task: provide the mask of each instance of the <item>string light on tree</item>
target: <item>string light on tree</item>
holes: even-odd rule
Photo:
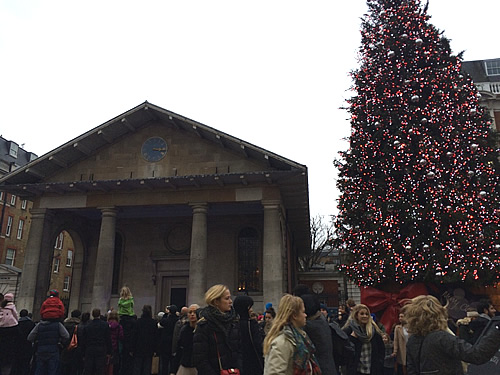
[[[452,55],[448,39],[430,23],[426,8],[417,0],[368,0],[369,13],[363,19],[361,33],[360,66],[353,74],[355,95],[348,101],[352,129],[349,148],[336,163],[340,173],[338,183],[341,193],[336,229],[347,262],[343,268],[349,278],[363,285],[374,285],[391,279],[402,283],[413,281],[449,282],[454,281],[479,282],[484,285],[500,281],[500,207],[499,202],[500,188],[498,151],[487,113],[479,104],[480,96],[469,76],[461,72],[461,56]]]

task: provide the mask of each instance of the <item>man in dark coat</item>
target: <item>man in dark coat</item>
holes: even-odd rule
[[[50,321],[42,320],[39,324],[34,327],[27,337],[28,341],[35,343],[37,348],[36,353],[36,363],[37,373],[42,373],[50,375],[56,375],[59,364],[59,349],[61,344],[67,344],[69,340],[69,335],[67,331],[61,323],[56,321]]]
[[[108,324],[101,319],[101,313],[100,309],[96,308],[92,310],[93,320],[88,323],[83,330],[82,335],[82,350],[84,361],[84,370],[85,374],[91,374],[104,375],[104,374],[108,359],[112,353],[112,347],[110,329]]]
[[[252,298],[245,295],[236,297],[233,304],[234,308],[239,316],[239,325],[241,345],[242,361],[242,367],[240,371],[242,375],[262,375],[264,366],[262,348],[263,338],[262,333],[256,320],[254,319],[250,319],[250,310],[254,302]]]
[[[30,370],[30,365],[31,361],[34,351],[32,343],[28,341],[27,337],[36,325],[28,315],[28,311],[25,309],[20,310],[20,316],[19,320],[18,325],[20,336],[20,345],[19,345],[15,363],[13,367],[15,369],[15,373],[21,375],[28,375]]]
[[[133,370],[133,362],[134,360],[132,356],[133,346],[133,333],[135,325],[137,321],[137,316],[121,315],[120,318],[120,324],[123,328],[124,338],[122,343],[121,364],[121,375],[131,375]]]
[[[478,318],[474,320],[469,324],[469,328],[472,332],[473,336],[472,343],[476,343],[485,328],[493,316],[495,316],[496,311],[492,304],[490,300],[481,300],[477,306],[477,310],[479,314]]]
[[[161,375],[168,375],[169,373],[170,364],[172,357],[172,351],[174,331],[179,318],[177,315],[177,305],[171,305],[166,308],[167,311],[162,318],[159,323],[162,328],[160,329],[159,334],[159,346],[157,351],[160,357]]]
[[[152,318],[152,309],[150,305],[143,305],[141,318],[138,319],[134,327],[132,334],[132,355],[134,359],[133,375],[150,375],[152,366],[152,358],[157,349],[158,339],[158,332],[157,321]]]
[[[322,374],[326,374],[337,375],[336,366],[333,357],[333,344],[331,330],[325,316],[320,310],[320,303],[316,296],[311,294],[307,294],[300,296],[304,302],[305,312],[307,316],[306,325],[304,329],[307,334],[315,346],[316,350],[315,354],[319,364]]]

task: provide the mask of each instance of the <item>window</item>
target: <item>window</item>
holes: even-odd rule
[[[54,261],[54,266],[53,271],[54,273],[58,273],[59,272],[60,264],[60,258],[55,258]]]
[[[68,250],[66,264],[67,267],[71,267],[72,266],[72,262],[73,252],[72,250]]]
[[[27,200],[25,199],[23,199],[21,205],[21,209],[25,210],[27,206]]]
[[[11,195],[10,205],[11,204],[13,206],[15,206],[16,202],[16,195]]]
[[[13,222],[13,218],[12,216],[8,216],[7,220],[6,235],[8,237],[10,236],[12,228]]]
[[[2,191],[0,191],[0,201],[3,202],[4,196],[4,192]]]
[[[70,282],[71,276],[68,275],[64,277],[63,287],[63,291],[69,291],[70,289]]]
[[[261,276],[259,266],[260,262],[259,258],[260,242],[259,236],[256,230],[248,227],[241,230],[238,236],[238,291],[256,292],[261,290],[260,283]]]
[[[62,249],[63,245],[64,237],[64,233],[62,232],[60,232],[56,239],[54,247],[57,249]]]
[[[9,155],[13,157],[13,158],[17,158],[18,150],[19,146],[15,143],[11,141],[10,144],[9,151]]]
[[[15,255],[16,251],[13,249],[7,249],[6,255],[5,264],[9,265],[14,266]]]
[[[24,220],[20,219],[18,225],[17,235],[17,239],[22,239],[24,223]]]
[[[485,61],[486,67],[486,74],[489,76],[496,75],[500,75],[500,59],[495,59],[497,60],[493,60]]]

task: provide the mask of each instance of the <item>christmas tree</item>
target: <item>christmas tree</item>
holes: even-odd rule
[[[488,114],[479,104],[480,95],[469,76],[461,70],[462,56],[452,54],[449,41],[429,20],[428,9],[417,0],[372,0],[367,2],[369,11],[362,20],[362,44],[359,52],[360,68],[353,72],[354,96],[348,101],[351,126],[350,147],[336,163],[339,170],[339,214],[336,220],[336,231],[345,261],[343,268],[349,278],[361,285],[375,285],[390,281],[402,283],[417,281],[444,283],[451,282],[469,282],[487,285],[500,281],[499,200],[499,164],[496,140]]]

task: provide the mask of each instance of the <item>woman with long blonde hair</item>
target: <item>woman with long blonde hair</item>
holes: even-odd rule
[[[197,323],[194,333],[193,344],[193,363],[196,367],[199,375],[216,375],[220,374],[221,370],[236,369],[241,368],[240,339],[237,315],[232,305],[231,293],[227,286],[219,284],[211,287],[205,294],[205,301],[207,306],[200,311],[200,319]]]
[[[367,306],[363,304],[357,304],[352,309],[349,317],[344,327],[344,331],[349,335],[349,339],[354,343],[355,349],[355,353],[353,361],[347,365],[347,375],[353,375],[363,374],[380,375],[384,374],[384,368],[385,346],[382,338],[383,333],[374,321]]]
[[[306,324],[306,316],[303,300],[299,297],[286,294],[280,300],[277,314],[273,321],[273,324],[264,341],[264,346],[263,350],[265,357],[264,375],[276,375],[280,374],[291,375],[311,375],[322,374],[314,354],[315,348],[311,341],[303,329]]]
[[[490,360],[500,347],[500,328],[497,324],[491,327],[474,346],[448,332],[447,320],[448,316],[447,310],[434,296],[423,295],[412,299],[402,310],[404,314],[410,336],[406,347],[408,375],[421,374],[425,373],[457,375],[463,374],[462,361],[474,364],[481,364]]]

